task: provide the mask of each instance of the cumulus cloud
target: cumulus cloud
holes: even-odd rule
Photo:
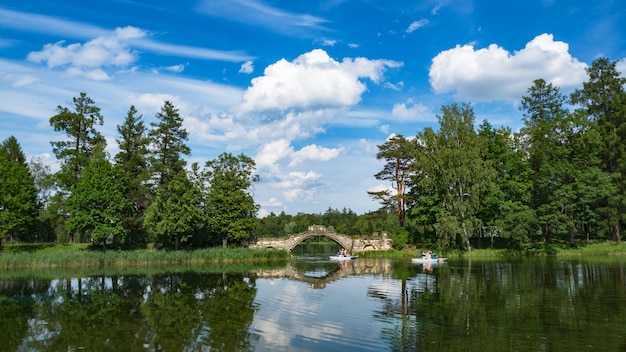
[[[401,120],[422,121],[427,121],[434,120],[434,115],[430,108],[420,103],[415,103],[413,99],[409,99],[403,103],[394,104],[391,115]]]
[[[411,33],[416,30],[428,24],[430,22],[426,19],[422,19],[417,21],[412,22],[406,30],[405,32],[407,33]]]
[[[298,151],[293,153],[291,163],[290,161],[289,166],[295,166],[299,164],[303,163],[307,161],[316,161],[321,162],[330,160],[339,156],[342,150],[341,148],[327,148],[313,144],[304,147]]]
[[[349,107],[358,103],[367,87],[360,78],[367,78],[376,83],[382,80],[384,71],[388,68],[401,66],[401,63],[389,60],[371,60],[364,58],[346,58],[339,62],[331,58],[324,50],[318,49],[301,55],[292,62],[283,59],[267,67],[264,71],[264,75],[253,79],[252,84],[244,94],[242,103],[239,107],[239,111],[245,113],[271,110],[284,111],[292,110],[296,111]]]
[[[572,57],[567,43],[560,41],[555,41],[552,34],[543,34],[536,37],[526,45],[524,49],[511,53],[498,45],[492,44],[486,48],[476,50],[472,45],[463,45],[441,52],[433,59],[429,74],[430,84],[436,93],[456,92],[457,98],[482,101],[505,100],[511,101],[519,99],[532,84],[533,80],[541,78],[560,87],[572,87],[577,86],[586,79],[586,64]]]
[[[77,43],[66,45],[63,40],[53,44],[46,44],[42,50],[28,53],[27,60],[38,63],[46,63],[48,67],[52,68],[59,67],[66,67],[69,74],[76,75],[83,75],[89,78],[97,80],[104,80],[110,78],[101,67],[126,67],[137,60],[137,54],[129,48],[126,42],[133,39],[140,38],[145,36],[145,32],[137,28],[131,26],[123,28],[117,28],[112,35],[99,37],[83,44]]]
[[[244,73],[249,74],[253,72],[254,70],[253,62],[250,59],[242,64],[240,68],[239,73]]]
[[[328,148],[320,146],[314,144],[306,146],[297,151],[293,148],[288,140],[284,139],[280,139],[266,144],[261,147],[255,158],[258,169],[266,169],[275,175],[280,173],[279,161],[288,159],[288,166],[293,167],[308,161],[313,161],[322,162],[330,160],[339,156],[343,149],[341,148]]]

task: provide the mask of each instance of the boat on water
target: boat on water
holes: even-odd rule
[[[349,260],[358,258],[358,256],[344,255],[335,255],[333,256],[329,256],[330,260],[334,260],[341,261]]]
[[[419,257],[417,258],[413,258],[411,259],[412,263],[419,263],[417,264],[426,263],[439,263],[444,262],[448,259],[446,258],[437,258],[439,257],[433,258],[427,258]]]

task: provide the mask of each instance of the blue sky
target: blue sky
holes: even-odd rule
[[[372,176],[383,168],[376,158],[377,147],[393,134],[412,136],[426,126],[435,127],[441,105],[457,102],[472,103],[478,120],[517,130],[522,124],[518,102],[534,79],[542,78],[560,87],[565,94],[586,80],[585,68],[598,56],[617,61],[620,72],[626,72],[626,1],[565,1],[553,0],[503,1],[307,0],[186,0],[174,1],[93,0],[88,2],[33,0],[0,3],[0,141],[15,135],[29,159],[35,157],[58,169],[49,141],[62,139],[48,124],[58,105],[71,107],[72,98],[85,91],[101,109],[105,124],[99,128],[107,139],[110,156],[117,152],[116,129],[133,104],[149,124],[167,99],[172,102],[184,118],[192,154],[188,161],[204,163],[224,152],[243,153],[255,159],[261,181],[254,186],[255,199],[261,206],[260,216],[270,213],[319,213],[329,209],[351,209],[360,214],[380,207],[366,192],[390,187]]]

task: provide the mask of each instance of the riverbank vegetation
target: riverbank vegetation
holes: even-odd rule
[[[285,250],[265,249],[230,248],[214,247],[196,250],[154,251],[146,249],[138,250],[113,250],[103,251],[85,244],[64,245],[47,244],[43,245],[23,245],[7,246],[5,251],[0,257],[0,268],[46,268],[69,267],[88,267],[97,266],[101,267],[122,266],[144,266],[167,265],[223,264],[242,263],[253,264],[273,262],[283,263],[290,259],[290,254]]]
[[[129,262],[148,245],[154,251],[163,250],[163,262],[185,260],[167,257],[214,247],[242,247],[260,237],[284,237],[303,232],[315,224],[348,236],[361,237],[388,235],[396,248],[427,248],[473,256],[476,249],[488,248],[497,253],[549,254],[558,252],[562,246],[586,251],[584,244],[608,242],[620,243],[626,220],[626,80],[609,59],[599,58],[587,69],[588,80],[567,96],[555,85],[540,78],[534,81],[520,101],[524,127],[514,132],[508,126],[494,127],[485,120],[479,124],[470,103],[455,103],[441,107],[437,128],[425,127],[409,138],[396,133],[380,146],[376,158],[384,162],[384,168],[373,177],[389,184],[389,189],[368,192],[382,204],[380,210],[358,215],[349,209],[330,209],[320,214],[274,214],[257,219],[259,206],[253,197],[253,184],[259,180],[254,160],[245,155],[220,154],[216,159],[188,165],[186,158],[191,154],[181,116],[171,102],[165,101],[155,121],[146,127],[141,114],[132,105],[122,125],[117,126],[119,151],[113,158],[106,153],[107,141],[98,130],[104,119],[94,101],[85,92],[74,98],[72,107],[57,106],[57,114],[50,118],[50,126],[64,138],[50,143],[61,168],[55,172],[38,160],[27,162],[18,141],[12,136],[0,144],[0,253],[4,243],[87,243],[122,259],[101,259],[114,262]],[[42,257],[43,262],[57,259]]]

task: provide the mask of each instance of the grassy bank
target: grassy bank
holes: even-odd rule
[[[522,250],[500,249],[472,249],[471,251],[451,250],[446,251],[431,249],[442,257],[455,258],[490,258],[501,257],[524,256],[608,256],[626,256],[626,243],[604,242],[596,243],[582,243],[575,246],[571,246],[567,244],[551,244]],[[421,249],[409,249],[405,250],[376,251],[359,253],[359,257],[376,258],[405,259],[419,256]]]
[[[168,251],[162,250],[154,252],[149,250],[139,250],[119,251],[109,250],[105,252],[96,250],[91,250],[85,245],[26,245],[24,246],[6,246],[4,253],[0,254],[0,268],[45,268],[68,267],[153,265],[182,264],[225,263],[250,262],[259,263],[278,260],[287,260],[291,257],[287,251],[270,249],[224,248],[210,248],[191,251]]]

